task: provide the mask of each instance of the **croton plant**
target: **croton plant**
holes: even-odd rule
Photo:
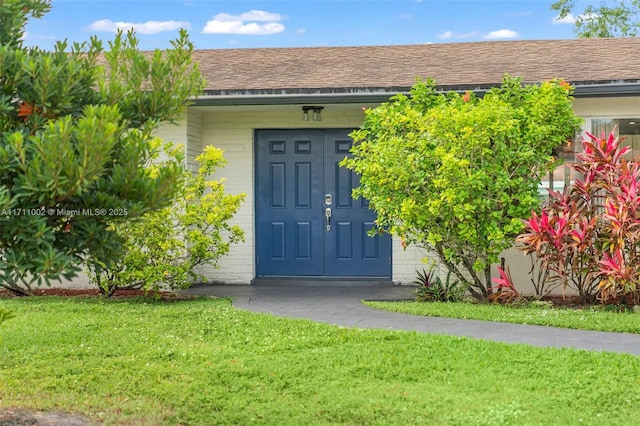
[[[616,299],[628,304],[640,304],[640,269],[639,254],[640,232],[640,195],[638,191],[640,176],[640,167],[637,161],[628,161],[624,158],[631,148],[621,145],[622,139],[615,138],[615,129],[607,136],[596,137],[588,132],[582,142],[583,152],[577,155],[579,161],[572,166],[579,176],[572,185],[561,192],[550,191],[550,196],[540,214],[533,213],[531,218],[525,221],[526,232],[516,239],[526,253],[535,255],[539,267],[548,270],[550,279],[559,280],[564,286],[577,290],[583,302],[604,301]]]

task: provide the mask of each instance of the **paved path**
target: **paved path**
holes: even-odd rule
[[[599,351],[622,352],[640,355],[640,334],[585,331],[539,326],[533,326],[483,321],[428,317],[396,313],[373,309],[361,304],[361,300],[387,300],[412,299],[414,288],[406,286],[394,286],[368,283],[352,286],[295,285],[291,281],[267,285],[240,286],[220,285],[197,286],[185,291],[191,294],[213,295],[233,298],[233,305],[240,309],[292,318],[300,318],[349,327],[406,330],[463,336],[512,343],[524,343],[536,346],[551,347],[568,347]]]

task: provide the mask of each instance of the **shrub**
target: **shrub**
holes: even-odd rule
[[[209,146],[195,159],[201,166],[196,176],[187,170],[182,182],[177,189],[177,198],[174,206],[146,214],[140,221],[122,224],[115,229],[125,241],[122,260],[109,266],[97,263],[90,268],[90,276],[104,294],[111,295],[116,289],[139,289],[152,290],[185,288],[203,278],[195,271],[198,266],[207,264],[215,267],[219,259],[229,252],[231,244],[243,240],[244,234],[241,228],[228,224],[244,198],[244,194],[234,195],[225,194],[224,179],[210,180],[209,176],[225,163],[221,149]],[[176,152],[169,150],[169,157]]]
[[[572,166],[581,176],[568,188],[561,192],[550,191],[550,197],[539,216],[534,212],[529,220],[524,221],[528,232],[519,236],[517,240],[525,252],[536,256],[541,268],[549,270],[552,278],[560,280],[564,286],[577,290],[583,302],[606,301],[617,298],[624,298],[630,305],[639,303],[640,258],[638,250],[640,242],[640,170],[638,164],[628,162],[622,157],[629,151],[629,147],[622,147],[612,131],[607,138],[604,134],[599,138],[587,132],[587,139],[582,140],[583,152],[577,156],[581,162]]]
[[[428,272],[423,269],[422,272],[417,271],[417,279],[413,282],[419,286],[416,292],[416,300],[422,302],[454,302],[462,300],[466,291],[464,283],[456,279],[452,279],[452,273],[449,271],[444,282],[440,276],[434,276],[433,270]]]
[[[513,245],[515,239],[523,229],[522,219],[529,217],[531,211],[540,208],[538,192],[540,176],[555,167],[553,152],[577,131],[580,123],[571,106],[572,86],[561,80],[548,81],[538,85],[523,85],[521,79],[505,76],[503,85],[490,91],[480,100],[472,94],[440,93],[433,81],[419,82],[411,89],[411,96],[397,95],[391,101],[373,109],[366,110],[364,124],[351,135],[354,139],[353,158],[344,159],[341,164],[361,175],[359,187],[354,190],[354,196],[366,197],[377,214],[378,231],[391,233],[430,252],[461,281],[468,283],[468,290],[476,299],[485,299],[491,291],[491,264],[497,262],[501,252]]]

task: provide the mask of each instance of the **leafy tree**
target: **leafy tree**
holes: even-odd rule
[[[203,87],[201,74],[191,60],[193,46],[184,30],[169,50],[147,54],[139,51],[135,35],[118,33],[106,52],[95,36],[87,43],[69,45],[60,41],[52,51],[24,47],[22,38],[28,17],[40,18],[51,8],[46,0],[9,0],[0,3],[0,286],[27,295],[33,283],[72,277],[82,263],[92,258],[108,264],[119,257],[121,239],[113,226],[170,204],[183,173],[180,161],[168,161],[152,172],[146,167],[162,145],[153,135],[160,122],[174,119]]]
[[[386,231],[401,237],[404,245],[415,244],[431,252],[461,281],[467,283],[473,296],[483,300],[492,290],[490,267],[504,249],[510,247],[523,227],[522,219],[529,217],[531,211],[539,208],[538,186],[542,175],[555,167],[553,151],[574,134],[579,127],[579,120],[574,114],[571,104],[572,87],[564,81],[556,80],[523,87],[520,79],[506,76],[501,88],[491,89],[481,100],[468,92],[463,95],[452,93],[446,95],[438,92],[433,81],[420,81],[412,88],[410,96],[398,95],[379,107],[367,110],[364,122],[360,129],[352,133],[355,142],[352,159],[345,159],[341,164],[361,175],[360,186],[354,190],[354,196],[366,197],[378,215],[378,231]]]
[[[108,266],[96,264],[91,268],[90,276],[104,294],[111,296],[116,289],[143,289],[156,291],[165,288],[186,288],[193,282],[202,278],[195,269],[204,264],[216,266],[219,258],[228,253],[231,244],[243,240],[244,234],[240,227],[229,225],[228,221],[237,211],[245,195],[225,195],[224,179],[210,180],[209,176],[226,163],[220,149],[209,146],[195,159],[201,166],[197,175],[185,170],[185,178],[178,184],[176,205],[145,214],[141,220],[117,225],[116,230],[125,242],[122,259]],[[168,157],[174,157],[181,149],[168,151]],[[154,164],[150,167],[155,170],[158,166]]]
[[[599,298],[604,301],[619,298],[631,305],[640,303],[640,202],[640,166],[635,162],[627,162],[623,157],[631,149],[627,146],[622,146],[612,133],[607,137],[587,134],[588,139],[583,140],[583,153],[577,155],[580,162],[571,166],[581,175],[565,192],[551,192],[550,198],[539,215],[534,213],[526,223],[526,232],[516,238],[526,253],[535,254],[541,269],[549,271],[549,278],[577,290],[583,302],[592,302]]]
[[[597,6],[589,5],[580,13],[576,13],[576,0],[559,0],[552,4],[551,9],[559,12],[559,18],[563,19],[570,15],[575,15],[576,20],[574,30],[577,35],[582,38],[615,37],[632,37],[640,35],[640,0],[611,0],[603,1]]]

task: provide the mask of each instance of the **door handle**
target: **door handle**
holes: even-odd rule
[[[331,230],[330,220],[332,212],[331,208],[328,208],[328,206],[325,210],[326,228],[327,232]]]

